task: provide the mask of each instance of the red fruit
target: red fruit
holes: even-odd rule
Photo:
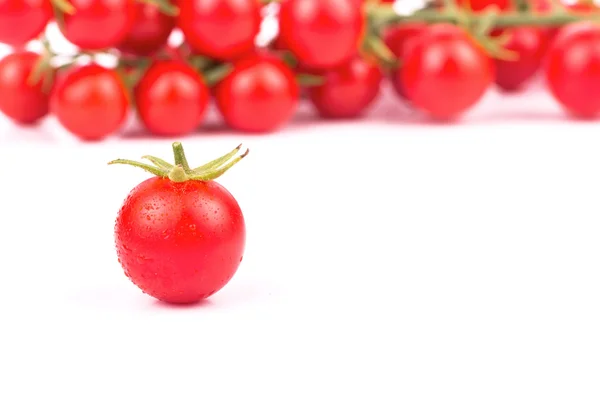
[[[398,25],[390,28],[384,32],[383,39],[385,44],[400,61],[400,67],[393,71],[390,77],[390,79],[396,92],[401,99],[406,99],[406,94],[403,81],[402,80],[402,75],[399,71],[402,67],[402,62],[408,54],[417,37],[426,29],[428,25],[423,23],[413,23],[409,24]]]
[[[325,69],[334,67],[347,61],[356,54],[365,26],[363,13],[361,7],[357,7],[354,0],[286,0],[281,4],[280,15],[280,32],[282,43],[296,56],[300,63],[310,68]]]
[[[491,6],[495,6],[501,11],[507,11],[511,9],[513,5],[512,0],[456,0],[457,4],[462,7],[469,7],[473,11],[482,11],[486,9]]]
[[[18,123],[25,124],[31,124],[36,122],[48,114],[49,102],[49,96],[43,87],[44,80],[40,79],[37,83],[31,85],[29,81],[33,71],[39,60],[39,55],[32,52],[17,52],[9,55],[0,60],[0,112]]]
[[[179,2],[180,12],[178,18],[178,25],[184,34],[187,42],[195,52],[213,58],[224,60],[230,60],[249,53],[254,47],[255,39],[259,32],[261,23],[260,2],[255,0],[190,0]]]
[[[36,38],[44,31],[53,14],[52,6],[49,0],[0,0],[0,43],[4,43],[14,47],[19,47]]]
[[[220,112],[229,126],[242,131],[253,132],[269,132],[277,129],[284,124],[292,117],[298,102],[299,88],[293,73],[284,63],[274,57],[262,56],[256,56],[236,62],[233,72],[217,85],[215,92],[216,103]]]
[[[548,52],[545,68],[546,81],[551,92],[554,96],[570,114],[583,118],[590,118],[600,116],[600,27],[592,22],[581,22],[564,27],[557,36]]]
[[[128,111],[128,99],[126,93],[126,89],[115,71],[97,65],[93,64],[76,68],[56,82],[56,87],[51,96],[51,109],[65,128],[83,140],[100,140],[120,129],[123,125],[126,119]]]
[[[147,56],[156,52],[165,46],[175,26],[175,18],[166,14],[155,4],[141,2],[136,4],[136,16],[134,22],[125,39],[119,44],[118,49],[125,53],[141,56]]]
[[[592,1],[579,1],[574,4],[570,4],[564,5],[570,12],[580,14],[591,14],[599,12],[600,8]]]
[[[325,118],[351,118],[360,116],[373,102],[379,93],[382,76],[379,66],[357,57],[349,62],[332,70],[326,71],[323,75],[326,82],[322,85],[309,88],[309,98],[321,116]]]
[[[483,49],[463,30],[457,26],[446,24],[432,25],[419,36],[409,54],[405,59],[401,72],[401,79],[405,86],[408,97],[415,106],[425,111],[434,118],[444,120],[456,118],[477,103],[491,84],[493,77],[493,64]]]
[[[538,29],[529,27],[518,27],[504,31],[510,33],[510,39],[504,47],[509,50],[517,54],[518,60],[504,60],[498,59],[495,61],[496,67],[496,84],[502,89],[506,91],[516,91],[520,89],[535,76],[541,66],[547,47],[547,35],[542,31]]]
[[[135,94],[138,113],[143,123],[150,132],[163,136],[176,136],[186,134],[195,130],[202,123],[209,101],[209,90],[198,73],[191,67],[181,62],[175,61],[159,61],[149,68],[136,87]]]
[[[83,49],[92,50],[98,50],[115,47],[126,38],[135,21],[136,13],[136,5],[135,0],[69,0],[76,11],[72,14],[64,14],[64,24],[61,28],[64,36],[73,44]]]
[[[115,236],[117,255],[127,277],[145,293],[164,302],[182,304],[198,302],[218,292],[230,281],[238,269],[244,254],[246,235],[245,221],[239,205],[233,196],[222,186],[213,180],[243,157],[230,153],[229,163],[202,173],[192,175],[177,167],[158,168],[144,167],[151,172],[159,176],[148,179],[133,189],[122,206],[116,219]],[[112,163],[144,165],[136,162],[118,160]],[[182,153],[181,145],[176,143],[173,148],[180,148]],[[178,164],[188,163],[176,158]]]

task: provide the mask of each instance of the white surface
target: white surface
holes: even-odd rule
[[[598,399],[600,395],[600,269],[600,134],[598,124],[568,121],[543,91],[521,97],[500,99],[494,92],[461,124],[439,127],[414,120],[393,101],[382,102],[368,121],[311,125],[306,112],[284,132],[264,137],[240,137],[216,129],[184,139],[190,159],[197,164],[222,154],[242,141],[251,148],[251,155],[220,180],[239,199],[248,223],[247,252],[239,273],[230,284],[203,307],[174,308],[159,304],[136,289],[123,274],[113,249],[113,222],[126,193],[149,175],[125,166],[108,167],[105,162],[118,157],[137,158],[147,153],[169,157],[170,141],[118,137],[99,144],[79,144],[49,120],[36,130],[19,130],[0,118],[0,193],[0,365],[2,372],[0,399],[278,399],[339,399],[442,400]]]

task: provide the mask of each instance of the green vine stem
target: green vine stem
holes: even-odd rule
[[[378,27],[397,24],[410,23],[446,23],[459,24],[465,21],[471,24],[478,24],[483,18],[487,18],[488,12],[479,12],[477,13],[458,7],[453,10],[434,10],[430,9],[418,11],[410,15],[398,15],[392,7],[387,5],[367,5],[367,11],[368,15],[371,20],[376,22]],[[521,26],[537,26],[541,27],[552,26],[560,26],[584,20],[600,22],[600,16],[592,14],[588,15],[575,14],[565,12],[562,8],[558,8],[549,13],[540,14],[520,11],[514,11],[497,13],[492,20],[492,26],[496,28],[505,28]]]
[[[70,0],[51,0],[52,5],[55,9],[55,11],[58,10],[63,13],[71,15],[75,12],[75,8],[74,7],[69,1]]]

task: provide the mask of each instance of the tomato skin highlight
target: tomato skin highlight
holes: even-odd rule
[[[164,13],[160,9],[157,5],[148,3],[136,3],[136,14],[133,24],[124,40],[119,44],[118,48],[121,52],[132,55],[143,56],[151,55],[163,48],[167,43],[170,36],[175,26],[175,18]]]
[[[186,64],[176,61],[161,61],[153,64],[146,72],[136,87],[135,96],[139,115],[143,123],[150,132],[162,136],[178,136],[194,131],[202,122],[209,102],[210,94],[208,89],[201,77],[195,70]]]
[[[31,86],[28,81],[40,57],[38,54],[31,52],[18,52],[9,55],[0,60],[0,111],[15,122],[23,124],[32,124],[37,122],[48,114],[49,108],[49,94],[43,90],[43,79]]]
[[[358,7],[355,0],[286,0],[281,3],[280,14],[280,33],[282,45],[293,53],[301,64],[310,68],[323,69],[332,68],[349,60],[356,54],[365,26],[365,19],[362,9]]]
[[[222,81],[215,87],[215,97],[217,106],[226,123],[234,129],[251,133],[262,133],[271,132],[279,128],[291,119],[298,103],[299,95],[299,87],[294,74],[284,63],[277,58],[265,55],[258,55],[239,61],[234,65],[234,70]]]
[[[479,101],[489,87],[493,80],[493,63],[482,48],[459,27],[446,24],[432,25],[419,36],[405,61],[401,70],[401,79],[405,86],[407,96],[414,106],[426,112],[436,120],[449,120],[457,118]]]
[[[191,181],[176,183],[164,178],[154,177],[143,182],[130,193],[119,212],[115,227],[115,239],[118,257],[126,275],[145,293],[164,302],[180,304],[196,303],[220,291],[233,277],[238,269],[244,254],[246,233],[244,217],[237,201],[224,187],[213,181]]]
[[[323,75],[326,81],[323,85],[312,87],[308,90],[309,98],[321,117],[326,118],[353,118],[362,115],[378,96],[382,79],[382,74],[378,65],[369,62],[361,58],[357,57],[349,62],[332,70],[326,71]]]
[[[39,36],[44,30],[52,17],[53,12],[50,0],[0,0],[0,42],[15,47],[20,47]]]
[[[592,22],[581,22],[564,27],[556,37],[547,55],[545,69],[545,76],[548,87],[555,98],[567,112],[574,116],[582,118],[593,118],[600,115],[600,27]]]
[[[504,31],[511,34],[510,39],[503,48],[516,53],[518,56],[518,60],[505,60],[495,59],[496,75],[495,81],[498,87],[507,92],[514,92],[519,90],[534,77],[540,68],[547,49],[547,34],[541,30],[529,27],[519,27]]]
[[[115,71],[93,64],[74,69],[58,80],[51,97],[51,110],[56,116],[63,127],[83,140],[100,140],[117,131],[123,126],[128,114],[128,99],[125,87]]]
[[[127,36],[134,23],[136,15],[136,5],[135,0],[69,0],[75,9],[74,14],[64,14],[64,24],[60,29],[67,40],[80,48],[88,50],[100,50],[118,46]]]
[[[187,42],[196,53],[221,60],[232,60],[249,53],[255,47],[255,39],[260,29],[261,19],[259,2],[255,0],[189,0],[179,2],[180,12],[176,23],[183,33]]]

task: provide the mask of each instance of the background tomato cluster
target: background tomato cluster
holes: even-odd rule
[[[0,42],[13,46],[14,52],[0,61],[0,111],[19,124],[32,124],[52,113],[66,129],[83,140],[99,140],[120,131],[133,111],[150,134],[176,138],[200,128],[212,100],[228,126],[241,132],[256,133],[277,131],[292,118],[300,101],[307,100],[322,118],[353,118],[364,115],[379,94],[382,81],[390,80],[400,101],[439,121],[453,121],[474,106],[493,84],[507,92],[520,92],[542,69],[549,91],[570,115],[590,119],[600,114],[600,26],[591,21],[598,9],[591,3],[566,4],[560,12],[581,15],[581,19],[565,26],[519,26],[491,29],[484,41],[461,24],[435,23],[427,20],[396,23],[373,29],[377,22],[368,12],[375,7],[392,7],[384,1],[340,0],[282,0],[276,5],[250,0],[0,0]],[[501,14],[521,12],[530,19],[556,11],[549,1],[459,0],[457,5],[483,15],[493,7]],[[48,24],[56,24],[65,38],[79,49],[78,54],[60,62],[43,36]],[[264,45],[257,42],[265,15],[276,9],[279,35]],[[100,54],[114,55],[119,62],[111,68],[93,61]],[[46,49],[40,54],[24,50],[29,41],[40,39]],[[182,34],[184,41],[175,45],[170,41],[175,32]],[[428,8],[444,14],[445,6],[431,3]],[[503,52],[491,54],[488,43],[498,44]]]

